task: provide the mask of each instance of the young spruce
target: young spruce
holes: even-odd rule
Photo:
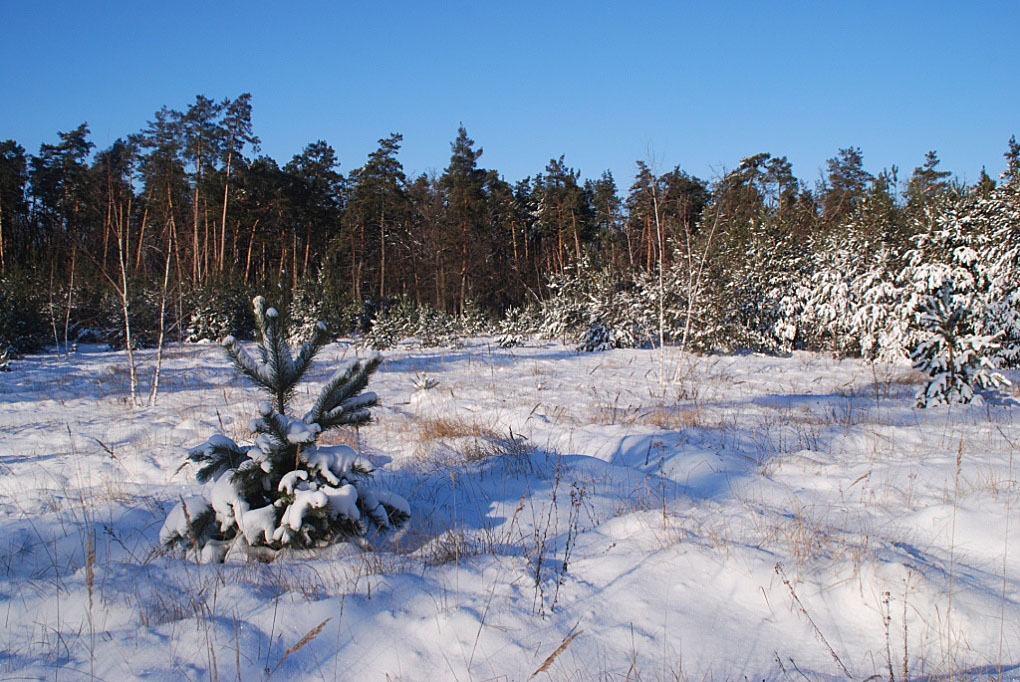
[[[397,494],[370,485],[373,466],[348,446],[317,446],[318,435],[333,427],[362,425],[371,421],[370,409],[378,403],[375,393],[363,392],[382,359],[377,353],[366,360],[348,360],[333,373],[309,411],[300,419],[287,414],[288,402],[315,355],[329,341],[326,326],[320,321],[295,355],[287,343],[278,312],[260,296],[253,300],[259,338],[253,354],[229,335],[222,344],[238,369],[272,398],[262,403],[249,428],[255,435],[252,445],[240,446],[224,435],[215,435],[187,452],[189,459],[200,465],[195,478],[205,485],[202,495],[182,498],[168,516],[159,536],[162,544],[192,546],[204,561],[221,561],[234,543],[278,549],[320,547],[354,536],[365,535],[369,525],[384,530],[402,526],[410,516],[409,504]]]

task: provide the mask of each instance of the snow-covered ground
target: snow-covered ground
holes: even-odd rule
[[[0,382],[0,680],[525,680],[902,679],[969,673],[981,679],[1020,680],[1020,407],[975,405],[916,409],[912,399],[920,379],[907,368],[828,359],[819,355],[679,357],[674,351],[623,350],[583,355],[550,343],[506,351],[478,338],[459,349],[392,350],[370,386],[382,399],[373,426],[319,440],[354,444],[382,468],[376,477],[412,502],[413,519],[402,533],[262,563],[235,560],[204,566],[158,547],[158,531],[174,502],[199,490],[183,450],[221,432],[242,443],[261,396],[237,374],[216,345],[171,347],[157,406],[128,409],[126,360],[120,353],[86,349],[70,357],[43,355],[19,359]],[[344,343],[324,349],[293,404],[303,410],[337,361],[356,352]],[[140,358],[150,372],[152,354]]]

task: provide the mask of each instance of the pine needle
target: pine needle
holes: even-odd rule
[[[274,672],[280,668],[290,655],[294,654],[306,645],[312,640],[319,635],[324,627],[331,619],[331,617],[321,622],[300,639],[295,645],[287,649],[282,657],[276,665],[272,672]]]
[[[559,647],[548,656],[540,667],[532,673],[528,680],[533,679],[541,673],[549,671],[548,670],[556,659],[572,642],[575,638],[584,631],[577,631],[572,633],[563,641]]]

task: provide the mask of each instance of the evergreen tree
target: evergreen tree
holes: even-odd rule
[[[907,210],[917,216],[940,195],[949,189],[948,179],[952,174],[948,171],[938,171],[940,161],[935,151],[926,152],[924,163],[919,167],[915,168],[907,183],[906,192]]]
[[[200,465],[196,478],[206,485],[203,495],[182,499],[170,513],[160,533],[161,543],[193,547],[205,561],[221,561],[231,545],[304,548],[324,546],[348,537],[364,535],[370,525],[383,530],[400,526],[410,517],[408,502],[394,493],[369,485],[374,467],[348,446],[316,446],[318,435],[332,427],[364,425],[371,420],[370,409],[377,404],[376,394],[363,392],[382,359],[378,356],[346,362],[332,374],[308,412],[300,420],[286,413],[296,387],[316,354],[328,340],[327,328],[321,322],[296,353],[288,346],[279,313],[260,296],[253,301],[259,336],[254,355],[229,336],[222,343],[237,368],[271,398],[260,405],[259,416],[250,422],[250,429],[256,434],[253,445],[241,447],[225,435],[215,435],[188,452],[189,459]]]
[[[287,200],[291,215],[289,222],[297,231],[292,236],[294,255],[293,261],[297,263],[293,273],[296,278],[309,277],[317,264],[311,260],[324,252],[331,235],[338,234],[342,217],[343,203],[346,182],[344,177],[337,169],[340,164],[332,147],[320,140],[306,146],[301,155],[296,155],[283,169],[290,181],[286,189]],[[344,272],[338,268],[330,268],[324,275],[330,280]],[[335,296],[342,292],[338,282],[329,281],[330,293]]]
[[[929,379],[916,395],[917,407],[926,407],[932,404],[970,403],[976,390],[993,391],[1010,383],[996,371],[990,359],[998,348],[996,336],[978,333],[972,320],[976,313],[954,293],[952,282],[946,282],[924,300],[918,313],[918,324],[926,335],[911,354],[913,366],[929,375]]]
[[[1003,155],[1006,160],[1006,168],[1002,175],[1002,179],[1008,183],[1020,179],[1020,143],[1018,143],[1015,136],[1010,137],[1007,150]]]
[[[1001,345],[998,360],[1004,367],[1020,367],[1020,289],[1017,285],[1020,280],[1020,176],[1016,176],[975,201],[971,213],[976,224],[975,228],[990,236],[979,253],[980,261],[988,264],[989,283],[985,316],[988,321],[989,329],[1000,334],[998,340]]]
[[[250,93],[244,93],[232,101],[228,99],[223,101],[220,106],[224,113],[220,132],[221,142],[220,146],[223,190],[220,223],[219,251],[217,261],[219,271],[226,269],[227,259],[228,228],[227,218],[232,176],[237,166],[244,167],[247,162],[243,152],[247,146],[258,154],[260,139],[254,134],[251,119],[252,110]],[[235,234],[234,245],[237,242]]]
[[[449,235],[457,240],[459,295],[457,301],[457,308],[461,313],[465,308],[469,294],[470,265],[484,259],[489,245],[484,230],[486,223],[486,196],[485,187],[487,173],[477,167],[477,162],[483,153],[483,149],[474,149],[474,141],[467,136],[466,129],[461,125],[458,129],[457,138],[451,145],[451,158],[447,168],[438,181],[445,194],[447,219],[450,227]]]
[[[183,142],[177,113],[163,106],[140,133],[130,136],[130,141],[139,151],[137,179],[140,183],[139,210],[140,214],[137,244],[143,248],[136,254],[135,264],[143,274],[147,271],[150,254],[172,254],[173,262],[172,274],[179,292],[183,293],[181,285],[190,269],[187,260],[186,217],[190,200],[187,176],[181,156]],[[152,263],[156,272],[164,272],[165,260],[160,258],[163,262],[158,265]],[[182,322],[184,311],[177,308],[178,322]],[[183,325],[179,324],[179,334]]]
[[[827,178],[821,194],[822,218],[828,225],[836,224],[851,214],[861,200],[865,197],[868,186],[874,181],[874,177],[863,168],[862,154],[860,148],[850,147],[838,151],[838,156],[827,161]]]
[[[625,226],[626,247],[629,265],[642,267],[650,271],[658,261],[659,241],[656,229],[656,211],[661,188],[657,187],[658,180],[648,166],[643,161],[638,161],[634,181],[629,190],[626,202],[627,216]]]
[[[58,134],[60,142],[54,145],[42,143],[39,155],[32,158],[30,175],[35,209],[34,219],[54,246],[76,241],[84,230],[83,217],[90,198],[89,177],[86,161],[94,145],[88,138],[90,132],[87,124],[83,123],[72,131]]]
[[[216,164],[222,157],[223,135],[218,123],[224,106],[200,94],[185,113],[176,116],[183,139],[183,152],[192,165],[192,229],[191,238],[192,260],[192,275],[195,282],[204,281],[211,268],[212,253],[216,232],[210,233],[209,220],[201,220],[211,205],[207,177],[216,170]]]
[[[978,195],[986,196],[994,190],[996,186],[995,182],[988,174],[984,166],[982,166],[978,179],[973,189]]]
[[[486,182],[486,200],[489,229],[484,232],[488,247],[488,254],[481,254],[488,267],[475,270],[475,298],[487,312],[501,311],[521,301],[527,292],[526,278],[528,273],[526,256],[525,229],[526,223],[512,185],[499,177],[495,171],[488,171]]]
[[[407,224],[409,209],[406,192],[407,180],[397,156],[403,136],[395,133],[379,141],[379,147],[371,153],[365,165],[351,173],[349,198],[344,216],[351,254],[353,293],[354,300],[364,300],[372,290],[380,300],[389,294],[391,281],[401,279],[408,275],[392,263],[393,258],[402,251],[401,231]]]
[[[588,180],[585,184],[585,191],[591,198],[592,222],[596,240],[601,252],[605,253],[608,262],[617,265],[617,252],[622,251],[623,221],[622,203],[618,193],[614,177],[610,171],[604,171],[598,180]]]
[[[580,173],[566,165],[564,156],[547,163],[545,174],[536,178],[535,190],[538,201],[538,226],[548,245],[547,254],[551,257],[550,267],[561,273],[569,262],[580,260],[590,239],[590,202],[579,183]]]
[[[26,192],[28,179],[26,150],[12,140],[0,141],[0,275],[4,274],[10,266],[22,258],[22,252],[29,246],[28,217],[28,206]]]

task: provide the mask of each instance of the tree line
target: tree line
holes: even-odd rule
[[[917,232],[918,218],[941,197],[992,191],[997,183],[983,171],[972,187],[955,180],[932,151],[902,180],[896,167],[873,174],[865,170],[861,149],[847,146],[827,161],[822,177],[811,185],[795,176],[788,158],[763,152],[741,160],[733,170],[709,182],[675,167],[661,173],[638,161],[634,182],[623,192],[609,171],[587,180],[561,156],[551,159],[540,172],[514,182],[480,164],[482,151],[460,126],[443,172],[407,177],[398,157],[403,137],[396,132],[383,138],[361,166],[343,174],[337,152],[324,140],[313,141],[283,165],[260,152],[260,141],[253,129],[251,95],[217,101],[200,95],[182,111],[162,107],[142,129],[96,151],[87,123],[60,134],[32,155],[14,140],[0,141],[0,269],[8,310],[20,309],[29,298],[35,308],[46,308],[55,337],[60,310],[66,324],[85,326],[102,311],[110,291],[118,292],[125,308],[144,306],[145,292],[168,291],[179,333],[198,292],[263,289],[291,292],[310,287],[341,307],[401,297],[440,311],[461,314],[473,306],[499,317],[510,307],[550,298],[557,277],[580,266],[659,275],[681,266],[744,267],[747,242],[767,224],[777,241],[837,233],[850,221],[861,223],[873,243],[903,244]],[[1017,176],[1020,152],[1014,137],[1007,145],[1007,177]]]

